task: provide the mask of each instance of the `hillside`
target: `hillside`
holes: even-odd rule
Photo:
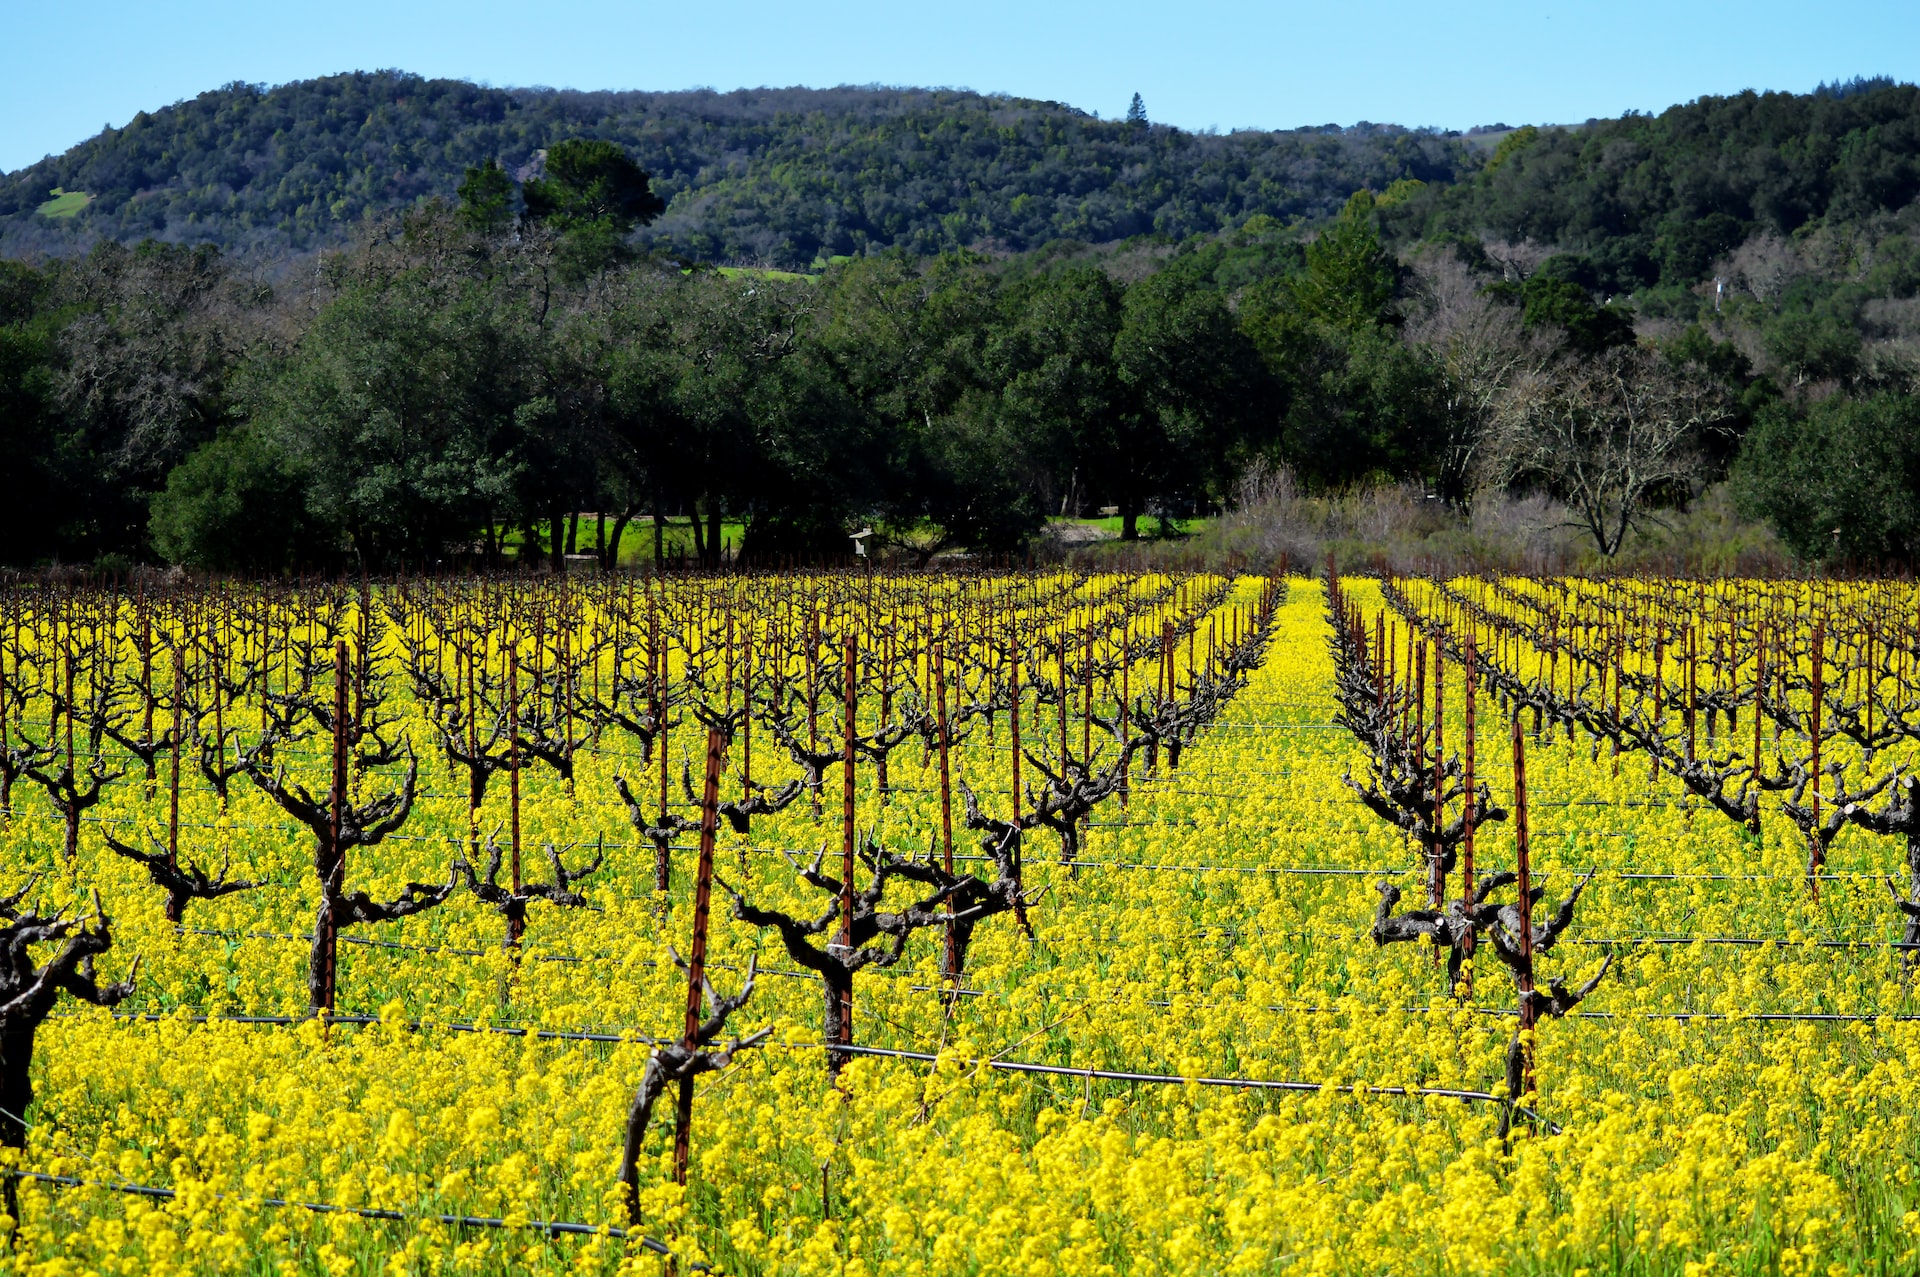
[[[1328,217],[1359,186],[1381,189],[1402,178],[1448,183],[1479,162],[1466,139],[1384,126],[1206,134],[1106,120],[1058,103],[949,91],[868,88],[609,93],[493,88],[391,72],[357,72],[271,88],[236,83],[136,117],[58,156],[0,178],[0,253],[65,253],[101,238],[131,241],[147,237],[274,250],[337,242],[362,217],[453,192],[465,167],[495,156],[513,171],[530,172],[541,149],[569,135],[607,138],[631,148],[669,207],[647,236],[661,246],[696,258],[805,268],[823,258],[892,245],[923,253],[964,246],[1018,252],[1059,238],[1101,243],[1149,232],[1179,238],[1235,225],[1256,213],[1286,220]]]
[[[1882,236],[1889,218],[1920,197],[1920,88],[1880,79],[1822,88],[1811,94],[1753,93],[1701,98],[1654,115],[1634,113],[1573,128],[1519,129],[1507,135],[1485,165],[1453,187],[1430,187],[1389,212],[1386,223],[1403,241],[1450,234],[1548,246],[1586,259],[1569,266],[1587,287],[1604,294],[1687,286],[1710,275],[1716,261],[1752,238],[1854,226]]]

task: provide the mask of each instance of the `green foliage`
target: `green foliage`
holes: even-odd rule
[[[558,142],[545,156],[546,176],[525,182],[521,192],[528,218],[542,223],[560,235],[559,264],[564,276],[581,280],[626,255],[626,236],[635,226],[654,219],[664,206],[650,190],[649,177],[617,143],[575,138]]]
[[[71,434],[63,429],[54,400],[57,372],[51,325],[35,322],[14,310],[15,322],[0,324],[0,456],[6,457],[9,476],[6,499],[0,502],[0,560],[29,564],[58,554],[66,528],[61,527],[78,513],[59,499],[73,492],[67,479],[77,460]],[[0,319],[9,311],[6,285],[21,286],[20,272],[0,273]]]
[[[1663,224],[1654,240],[1654,255],[1659,267],[1659,284],[1685,285],[1703,277],[1714,261],[1740,244],[1747,237],[1748,223],[1722,212],[1713,212],[1704,217],[1689,220],[1671,219]]]
[[[522,171],[569,139],[595,139],[625,147],[668,208],[641,241],[697,260],[756,261],[799,271],[841,256],[898,246],[924,256],[986,242],[1019,251],[1064,238],[1103,244],[1150,232],[1184,240],[1265,213],[1284,221],[1330,217],[1355,188],[1383,189],[1399,178],[1445,183],[1471,164],[1459,140],[1384,126],[1211,135],[1098,119],[1062,104],[948,91],[853,89],[595,93],[495,89],[392,72],[361,72],[264,88],[237,83],[158,110],[0,180],[0,250],[70,251],[95,235],[131,241],[150,235],[250,248],[343,243],[363,218],[454,196],[467,170],[497,157],[508,172]],[[79,216],[56,223],[32,214],[53,186],[97,193]]]
[[[1741,511],[1766,520],[1797,556],[1816,563],[1867,565],[1920,563],[1920,401],[1905,395],[1882,394],[1856,399],[1837,396],[1817,402],[1803,415],[1780,403],[1762,410],[1732,473]]]
[[[1491,171],[1501,166],[1517,152],[1535,143],[1541,134],[1537,126],[1527,125],[1512,131],[1498,143],[1486,166],[1487,171]]]
[[[1864,344],[1858,318],[1863,299],[1856,290],[1824,288],[1818,281],[1809,281],[1789,291],[1778,312],[1765,323],[1763,340],[1767,355],[1786,375],[1798,381],[1847,381],[1860,372]]]
[[[1586,289],[1567,279],[1554,276],[1544,268],[1521,283],[1498,282],[1489,286],[1488,292],[1521,306],[1524,327],[1529,330],[1547,329],[1563,332],[1568,347],[1591,355],[1635,341],[1631,315],[1611,306],[1596,307]]]
[[[306,517],[324,533],[322,556],[346,546],[357,561],[371,566],[432,565],[512,504],[516,481],[533,462],[522,444],[531,420],[546,403],[528,379],[532,362],[524,315],[502,304],[508,299],[484,277],[429,266],[405,254],[434,255],[432,243],[402,243],[392,258],[374,257],[321,312],[295,355],[273,370],[252,416],[266,445],[281,450],[304,482]]]
[[[616,143],[584,139],[567,139],[556,144],[545,156],[546,176],[526,182],[521,190],[530,216],[564,233],[608,229],[620,234],[658,215],[664,205],[650,190],[648,174]]]
[[[1757,227],[1787,235],[1808,224],[1858,222],[1905,207],[1920,193],[1920,87],[1884,84],[1845,94],[1748,93],[1701,98],[1653,116],[1635,113],[1574,128],[1517,130],[1504,139],[1480,174],[1447,189],[1433,188],[1389,212],[1390,227],[1397,238],[1456,231],[1577,249],[1590,255],[1601,276],[1590,286],[1620,294],[1655,284],[1690,284],[1703,277],[1715,258]]]
[[[495,158],[489,158],[484,165],[467,168],[457,191],[461,221],[468,229],[483,235],[496,234],[506,229],[513,219],[514,186],[511,178]]]
[[[1334,490],[1385,477],[1429,476],[1441,462],[1440,400],[1437,374],[1427,354],[1380,325],[1349,328],[1317,320],[1292,305],[1284,289],[1258,291],[1243,304],[1240,322],[1261,359],[1272,387],[1265,401],[1274,413],[1273,421],[1250,434],[1244,447],[1271,463],[1285,465],[1313,490]]]
[[[1363,189],[1352,195],[1338,218],[1305,248],[1305,272],[1294,285],[1296,304],[1305,317],[1348,332],[1356,332],[1388,322],[1397,276],[1397,264],[1381,245],[1373,224],[1374,197]]]
[[[169,474],[165,488],[153,499],[150,527],[154,551],[170,562],[216,571],[268,574],[329,560],[337,548],[329,544],[328,530],[308,514],[304,479],[280,446],[251,429],[241,429],[202,445]]]

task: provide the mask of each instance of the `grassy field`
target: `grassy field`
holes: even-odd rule
[[[654,560],[654,529],[649,516],[638,516],[627,525],[620,544],[619,566],[629,568],[646,566]],[[696,546],[689,520],[670,518],[662,532],[663,553],[669,560],[695,555]],[[576,536],[576,554],[595,553],[596,539],[595,515],[581,518]],[[721,535],[724,546],[729,553],[737,551],[742,542],[747,526],[743,520],[723,518]],[[518,557],[526,539],[517,527],[503,530],[503,544],[509,557]],[[540,521],[535,527],[544,545],[549,537],[549,524]],[[611,536],[616,520],[614,516],[596,516],[604,520],[605,535]]]
[[[53,187],[52,198],[39,205],[35,210],[39,215],[50,218],[59,219],[71,218],[84,208],[95,197],[89,193],[76,191],[69,192]]]

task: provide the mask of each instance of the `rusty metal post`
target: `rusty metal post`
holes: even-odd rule
[[[688,962],[688,987],[682,1044],[689,1057],[697,1050],[708,943],[709,918],[721,770],[724,764],[724,736],[718,729],[709,728],[695,889],[693,933]],[[674,1181],[685,1186],[689,1161],[694,1078],[690,1072],[680,1079],[677,1101],[673,1167]]]
[[[512,895],[520,896],[522,885],[522,854],[519,719],[517,648],[510,646],[507,655],[509,725],[510,861]],[[517,912],[509,912],[508,945],[517,947],[524,930],[524,916]]]
[[[850,958],[853,949],[854,880],[856,865],[855,842],[856,678],[857,650],[855,635],[850,626],[844,645],[844,729],[842,825],[843,847],[840,911],[841,915],[840,945]],[[841,988],[840,1045],[850,1045],[853,1040],[852,1016],[853,1012],[852,983],[850,977]]]
[[[1697,676],[1698,652],[1697,634],[1694,626],[1689,625],[1685,631],[1686,647],[1686,708],[1685,719],[1687,735],[1687,760],[1690,765],[1697,760],[1697,703],[1698,699]]]
[[[1464,682],[1463,814],[1462,865],[1462,908],[1470,908],[1473,902],[1474,881],[1475,826],[1477,815],[1476,766],[1477,702],[1477,653],[1474,635],[1469,628],[1466,638]],[[1472,928],[1467,927],[1462,944],[1469,962],[1474,952],[1475,938]],[[1465,982],[1470,990],[1472,974],[1469,966]]]
[[[321,903],[316,922],[315,945],[320,950],[321,994],[317,1010],[330,1017],[334,1009],[337,980],[337,927],[332,904],[344,885],[345,853],[341,845],[347,799],[349,732],[347,723],[349,675],[350,668],[346,641],[336,640],[333,734],[333,770],[330,800],[330,838],[328,863],[321,876]]]
[[[1118,712],[1120,727],[1120,744],[1123,757],[1130,739],[1130,681],[1132,618],[1129,614],[1123,630],[1120,701]],[[1126,810],[1129,804],[1130,796],[1131,765],[1130,760],[1121,779],[1119,795],[1122,811]]]
[[[1809,861],[1808,882],[1813,898],[1817,901],[1819,894],[1819,875],[1824,865],[1824,848],[1819,837],[1821,810],[1821,748],[1824,690],[1824,625],[1816,623],[1812,631],[1811,710],[1810,720],[1811,738],[1811,805],[1812,823],[1810,829],[1812,844]]]
[[[1445,693],[1444,670],[1444,644],[1437,641],[1434,645],[1433,676],[1433,796],[1430,905],[1436,909],[1443,906],[1445,894],[1445,872],[1441,839],[1444,817],[1445,754],[1444,745],[1444,711]]]
[[[177,869],[179,830],[179,808],[181,757],[183,734],[183,710],[184,662],[181,648],[176,645],[173,650],[173,719],[170,737],[169,823],[167,848],[169,869]],[[184,912],[184,901],[176,908],[170,895],[168,913],[170,921],[179,923]]]
[[[1512,729],[1515,804],[1516,868],[1520,929],[1516,978],[1519,994],[1519,1027],[1522,1061],[1521,1096],[1534,1091],[1534,1047],[1535,1013],[1532,995],[1534,987],[1532,963],[1530,844],[1525,768],[1524,736],[1517,716]]]
[[[950,731],[945,698],[943,647],[935,645],[932,652],[932,674],[938,737],[941,819],[944,870],[950,879],[953,872],[953,848],[950,755]],[[946,931],[944,972],[957,985],[961,974],[957,939],[950,923]],[[950,915],[953,911],[953,904],[950,896],[945,907]]]

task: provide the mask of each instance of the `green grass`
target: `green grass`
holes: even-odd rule
[[[620,546],[619,567],[636,567],[651,563],[653,556],[653,527],[647,516],[636,516],[626,527]],[[683,518],[669,519],[663,531],[663,550],[669,559],[679,556],[692,556],[696,550],[691,525]],[[576,553],[593,554],[596,546],[594,521],[584,516],[580,521],[576,537]],[[746,528],[744,522],[735,519],[722,519],[722,539],[729,552],[738,551]],[[518,527],[503,530],[503,545],[510,557],[517,557],[524,539]],[[612,533],[616,517],[609,515],[604,518],[608,536]],[[548,525],[542,521],[535,526],[546,544]]]
[[[751,278],[787,281],[812,282],[818,279],[816,275],[774,269],[724,266],[716,268],[717,273],[727,278]]]
[[[1049,524],[1071,524],[1099,529],[1116,538],[1121,534],[1124,521],[1119,515],[1099,518],[1051,518]],[[1170,531],[1175,535],[1191,535],[1210,525],[1211,519],[1197,517],[1172,521]],[[1137,526],[1138,535],[1143,539],[1152,539],[1161,533],[1160,522],[1156,516],[1143,514],[1138,517]]]
[[[38,214],[49,218],[62,219],[73,217],[95,197],[91,193],[76,191],[68,192],[57,187],[52,189],[52,198],[39,205],[36,210]]]

